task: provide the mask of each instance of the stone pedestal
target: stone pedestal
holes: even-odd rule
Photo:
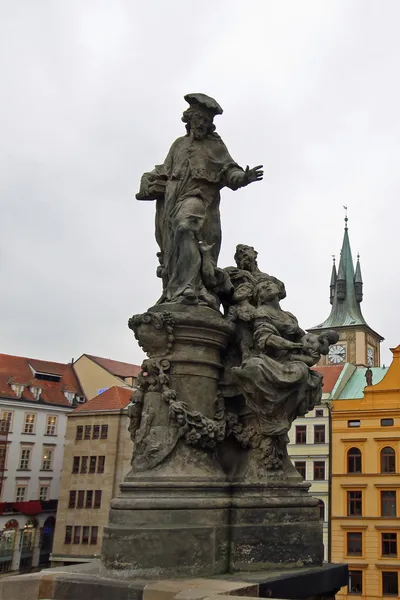
[[[276,568],[289,569],[296,567],[306,567],[322,565],[323,559],[322,525],[319,518],[318,500],[310,496],[308,492],[309,484],[304,483],[272,482],[268,485],[239,482],[232,484],[230,529],[229,572],[245,571],[257,571]]]
[[[227,572],[229,567],[229,551],[230,486],[225,473],[216,455],[217,436],[224,437],[225,417],[222,400],[218,401],[218,386],[222,370],[221,354],[226,347],[233,328],[216,311],[206,308],[177,305],[164,305],[150,309],[146,314],[135,317],[132,325],[139,341],[149,356],[149,377],[153,376],[152,365],[156,363],[154,381],[150,389],[146,384],[140,427],[136,433],[132,469],[121,484],[119,496],[112,501],[109,523],[105,529],[102,553],[103,564],[107,572],[128,576],[133,574],[150,576],[191,575],[207,575]]]

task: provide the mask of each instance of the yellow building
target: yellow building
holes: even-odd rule
[[[338,597],[361,596],[372,600],[399,596],[400,544],[400,460],[399,451],[400,429],[400,346],[392,350],[394,360],[389,368],[356,368],[346,384],[333,402],[332,415],[332,501],[331,539],[332,549],[332,562],[345,562],[350,565],[349,588],[343,588]]]
[[[132,390],[114,386],[103,392],[71,413],[68,419],[58,504],[57,521],[51,560],[54,566],[87,561],[100,555],[103,535],[103,527],[107,524],[111,499],[117,495],[118,487],[130,467],[132,451],[132,444],[128,431],[128,420],[126,408],[132,396]]]

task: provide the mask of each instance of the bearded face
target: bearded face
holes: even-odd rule
[[[190,131],[194,138],[198,140],[204,139],[208,135],[209,127],[212,123],[209,118],[200,112],[195,111],[193,114],[190,121]]]
[[[187,123],[187,131],[197,140],[203,140],[210,132],[214,131],[215,128],[213,124],[213,116],[206,111],[198,107],[194,108],[192,107],[183,113],[182,121]]]

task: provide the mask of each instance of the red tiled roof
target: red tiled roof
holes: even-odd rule
[[[137,377],[141,370],[140,366],[132,364],[104,358],[92,355],[86,354],[86,356],[111,373],[116,376],[121,378],[132,377]]]
[[[40,401],[45,403],[66,406],[71,406],[63,392],[68,391],[83,395],[82,391],[76,377],[71,364],[66,364],[15,356],[4,354],[0,354],[0,397],[7,398],[24,400],[34,402],[38,402],[30,391],[29,387],[36,387],[41,388]],[[57,375],[61,377],[60,382],[53,382],[36,379],[30,365],[36,371],[52,375]],[[25,386],[21,397],[19,399],[11,387],[12,383]]]
[[[323,393],[331,393],[345,365],[328,365],[326,366],[322,366],[314,367],[314,369],[320,373],[323,377]]]
[[[113,386],[90,400],[86,403],[79,406],[75,409],[74,413],[88,411],[95,411],[118,410],[126,407],[129,403],[133,393],[132,389],[123,388],[118,386]]]

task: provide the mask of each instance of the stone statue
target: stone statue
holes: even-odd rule
[[[223,113],[219,104],[212,98],[203,94],[187,94],[184,99],[190,104],[182,118],[188,132],[174,142],[163,164],[156,166],[154,170],[142,176],[140,190],[136,196],[137,200],[156,200],[156,239],[160,248],[159,259],[160,265],[157,272],[163,283],[163,291],[159,303],[178,303],[206,305],[218,309],[219,303],[218,292],[226,287],[227,282],[217,264],[221,243],[220,204],[220,190],[225,187],[235,190],[263,178],[262,166],[244,170],[233,160],[219,135],[215,132],[214,117]]]
[[[321,355],[328,353],[329,345],[337,342],[338,334],[331,330],[319,336],[305,333],[299,326],[295,315],[281,308],[280,302],[286,295],[284,284],[276,278],[261,272],[258,268],[256,260],[257,254],[252,247],[239,245],[236,254],[237,268],[231,267],[227,269],[234,283],[233,303],[226,318],[236,323],[236,345],[241,352],[240,366],[228,366],[231,376],[250,411],[247,415],[244,429],[239,431],[239,439],[246,442],[255,449],[257,464],[253,466],[257,478],[262,477],[268,469],[273,471],[291,468],[286,452],[287,434],[295,417],[304,415],[320,402],[322,394],[322,375],[310,368],[317,363]]]
[[[250,565],[253,570],[292,565],[321,566],[323,557],[322,532],[317,500],[308,494],[308,487],[287,456],[288,432],[295,418],[310,411],[321,400],[322,376],[312,368],[338,338],[334,331],[318,336],[302,331],[295,316],[279,306],[286,293],[283,282],[259,269],[256,250],[252,246],[239,244],[235,254],[236,265],[223,269],[217,264],[221,241],[220,191],[225,186],[235,190],[263,178],[261,167],[243,169],[234,162],[212,123],[215,116],[223,112],[215,100],[203,94],[190,94],[185,97],[190,106],[182,115],[188,133],[174,142],[163,164],[142,176],[138,200],[156,200],[156,239],[159,246],[157,274],[163,285],[162,296],[155,305],[129,319],[129,326],[146,354],[128,412],[133,450],[131,469],[122,482],[119,496],[112,501],[109,525],[104,530],[102,561],[109,570],[124,571],[133,576],[208,575],[245,570]]]

